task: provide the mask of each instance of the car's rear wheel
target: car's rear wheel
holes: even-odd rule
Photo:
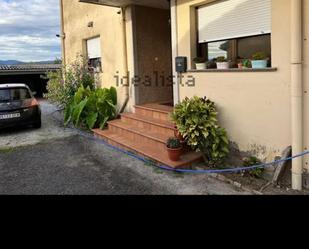
[[[37,129],[41,128],[41,118],[40,120],[35,123],[34,123],[33,127]]]

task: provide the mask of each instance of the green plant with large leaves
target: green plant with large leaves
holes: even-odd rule
[[[192,98],[186,98],[181,102],[175,106],[174,110],[171,116],[181,134],[185,139],[188,145],[197,151],[201,151],[204,157],[205,161],[212,165],[216,165],[222,161],[229,153],[229,143],[226,130],[218,125],[217,113],[215,103],[205,97],[206,98],[200,98],[195,96]]]
[[[116,117],[117,113],[116,107],[117,103],[117,93],[115,87],[101,89],[91,90],[90,87],[85,88],[81,85],[78,90],[75,94],[71,102],[65,109],[65,125],[71,123],[76,127],[91,129],[95,128],[99,128],[103,129],[106,125],[108,121],[113,119]]]

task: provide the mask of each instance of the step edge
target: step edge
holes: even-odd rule
[[[173,111],[166,111],[152,108],[143,106],[135,105],[134,104],[134,108],[138,108],[147,110],[159,112],[165,114],[169,114]]]
[[[169,129],[176,131],[178,129],[176,128],[171,125],[169,125],[160,123],[159,124],[160,120],[156,121],[144,120],[139,117],[134,116],[134,114],[132,115],[127,114],[129,113],[123,113],[122,112],[121,117],[123,116],[127,118],[136,120],[157,126]],[[147,116],[146,118],[148,118]]]
[[[121,122],[119,118],[119,121],[117,122],[112,122],[116,120],[110,121],[109,120],[108,125],[115,126],[118,128],[123,129],[130,132],[137,134],[141,136],[143,136],[156,141],[164,144],[167,142],[165,140],[161,139],[149,134],[150,133],[144,130],[143,131],[145,132],[141,132],[137,130],[124,127],[117,123],[125,124],[126,123]],[[167,138],[168,140],[168,136],[166,136]]]

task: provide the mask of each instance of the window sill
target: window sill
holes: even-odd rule
[[[193,73],[206,72],[272,72],[277,71],[277,68],[271,68],[255,69],[249,68],[245,69],[231,68],[229,69],[205,69],[201,70],[193,69],[186,71],[189,72]]]

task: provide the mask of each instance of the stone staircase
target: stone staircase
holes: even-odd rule
[[[175,129],[173,124],[170,120],[169,115],[173,109],[172,107],[158,104],[146,104],[144,105],[139,105],[135,106],[135,113],[127,113],[121,114],[121,119],[119,119],[108,122],[108,129],[104,130],[96,129],[93,130],[95,136],[104,140],[110,144],[128,151],[132,151],[138,154],[161,164],[174,168],[183,168],[191,166],[193,163],[198,162],[202,159],[200,153],[190,151],[183,154],[180,161],[176,162],[169,160],[166,148],[166,141],[169,137],[173,137]]]

